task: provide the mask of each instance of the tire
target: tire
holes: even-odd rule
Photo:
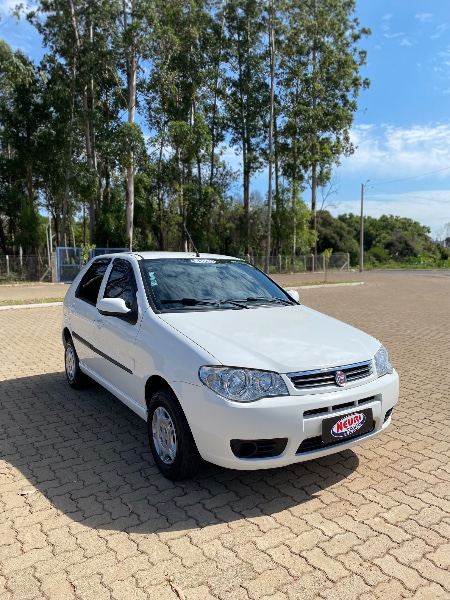
[[[197,471],[201,463],[201,458],[185,416],[173,392],[168,389],[161,389],[155,393],[148,403],[148,421],[147,419],[149,441],[152,454],[156,464],[163,476],[170,480],[174,481],[191,478]]]
[[[79,361],[72,338],[70,337],[66,340],[65,347],[65,371],[68,383],[74,389],[83,389],[89,384],[90,378],[82,372],[79,365]]]

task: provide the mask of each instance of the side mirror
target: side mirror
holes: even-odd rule
[[[131,309],[127,307],[125,301],[121,298],[103,298],[97,302],[96,308],[102,315],[109,316],[114,316],[121,317],[127,315],[131,313]]]
[[[291,289],[293,290],[285,290],[288,295],[294,300],[297,302],[301,301],[300,300],[299,293],[295,290]]]

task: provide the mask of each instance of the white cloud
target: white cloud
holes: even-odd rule
[[[399,46],[411,46],[414,44],[407,38],[403,38],[400,42]]]
[[[228,145],[223,145],[220,147],[221,153],[221,160],[225,161],[233,170],[242,171],[242,154],[238,149]]]
[[[371,188],[368,183],[364,197],[364,215],[378,218],[384,214],[391,214],[412,219],[430,227],[432,234],[442,228],[450,219],[450,190],[430,190],[396,194],[384,193]],[[337,207],[329,211],[334,215],[352,212],[358,212],[359,204],[353,199],[339,202]]]
[[[383,31],[389,31],[390,27],[390,22],[392,18],[393,15],[391,14],[386,14],[380,19],[382,20],[381,29]]]
[[[392,34],[385,33],[384,36],[386,38],[391,39],[399,37],[405,34],[402,33],[404,32],[401,32]]]
[[[436,32],[431,37],[431,39],[437,39],[441,37],[447,30],[449,27],[450,26],[446,23],[442,23],[436,28]]]
[[[414,18],[418,20],[422,23],[424,23],[432,21],[433,17],[434,16],[430,13],[417,13]]]
[[[351,133],[352,141],[357,148],[354,154],[350,157],[342,159],[342,173],[372,173],[378,176],[396,178],[413,176],[450,167],[450,123],[433,125],[419,125],[408,128],[395,127],[391,125],[354,127]],[[442,177],[450,177],[450,170],[442,172]]]
[[[408,217],[430,227],[432,231],[437,231],[450,220],[450,122],[441,124],[419,125],[408,128],[385,125],[380,126],[368,125],[354,127],[351,133],[352,142],[358,147],[351,157],[343,159],[338,173],[342,182],[362,182],[369,179],[364,198],[365,214],[378,217],[385,213]],[[336,214],[359,211],[359,194],[360,184],[351,183],[354,188],[349,198],[348,188],[344,194],[339,193],[338,205],[332,212]],[[400,193],[395,190],[409,190]]]

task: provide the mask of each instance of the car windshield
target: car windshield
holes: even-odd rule
[[[169,258],[167,259],[146,259],[140,262],[141,270],[151,296],[151,300],[158,311],[165,312],[170,311],[234,309],[246,309],[262,305],[279,307],[295,304],[295,302],[264,274],[249,264],[238,260],[191,258]]]

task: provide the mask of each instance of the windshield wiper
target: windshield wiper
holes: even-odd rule
[[[168,299],[159,301],[162,304],[181,304],[184,306],[219,306],[219,308],[221,304],[231,304],[240,308],[247,309],[248,307],[238,301],[234,300],[210,300],[206,299],[184,298],[180,299]]]
[[[220,305],[221,304],[226,303],[231,304],[240,308],[246,309],[250,308],[241,302],[245,302],[245,299],[236,299],[238,300],[232,299],[228,299],[226,300],[222,300],[218,301]]]
[[[276,297],[249,297],[245,299],[245,301],[250,302],[259,302],[276,303],[280,303],[284,305],[292,305],[294,302],[287,299],[280,298]]]
[[[193,298],[183,298],[179,299],[168,299],[159,301],[162,304],[181,304],[185,306],[208,305],[213,304],[217,304],[217,301],[197,299]]]

